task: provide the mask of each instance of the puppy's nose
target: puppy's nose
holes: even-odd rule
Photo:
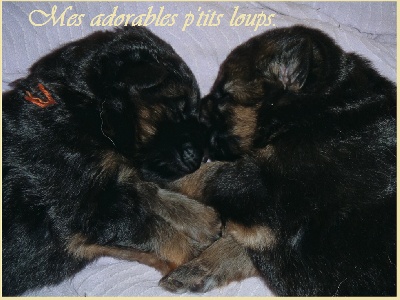
[[[199,122],[202,124],[208,126],[206,127],[210,126],[210,113],[211,109],[212,97],[209,95],[200,100],[199,115]]]
[[[185,143],[182,147],[182,159],[184,164],[187,168],[188,171],[192,171],[198,168],[201,162],[202,158],[202,151],[196,148],[192,143],[188,142],[189,143]]]
[[[182,155],[185,161],[186,160],[191,160],[195,159],[197,155],[197,151],[196,150],[191,143],[186,143],[181,147],[183,148]]]

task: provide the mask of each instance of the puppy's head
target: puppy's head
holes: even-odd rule
[[[296,113],[296,105],[303,105],[307,95],[323,93],[329,81],[336,76],[334,64],[339,63],[340,50],[332,40],[320,31],[299,26],[295,27],[271,30],[251,39],[234,49],[222,64],[216,80],[209,94],[201,100],[199,112],[199,121],[208,128],[209,154],[211,159],[222,160],[233,160],[266,145],[269,141],[284,131],[285,118]]]
[[[30,91],[34,94],[40,94],[36,87],[39,83],[43,84],[58,104],[46,109],[48,113],[53,112],[68,119],[69,134],[84,135],[85,144],[92,140],[98,149],[112,149],[130,159],[135,166],[141,171],[145,179],[154,180],[172,180],[191,172],[198,168],[201,162],[203,149],[200,126],[197,121],[196,113],[199,97],[199,89],[192,72],[171,46],[145,28],[139,27],[128,27],[107,31],[97,32],[80,40],[68,44],[46,56],[32,66],[30,76],[16,83],[21,92],[25,90]],[[32,105],[29,109],[38,110]]]
[[[107,95],[104,104],[106,108],[104,115],[105,124],[104,131],[113,141],[118,149],[127,156],[132,158],[146,180],[156,181],[173,180],[192,172],[200,166],[204,148],[201,129],[196,117],[200,92],[195,79],[189,68],[170,46],[147,30],[141,29],[124,29],[117,32],[120,36],[118,41],[113,46],[112,57],[107,53],[103,56],[99,65],[102,69],[100,73],[100,80],[96,78],[90,79],[97,94]],[[105,87],[105,81],[109,86]]]

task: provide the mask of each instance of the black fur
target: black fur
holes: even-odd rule
[[[156,228],[167,228],[152,206],[160,196],[155,184],[147,184],[143,180],[166,182],[196,170],[201,162],[203,148],[199,141],[200,129],[194,114],[199,96],[198,86],[190,70],[170,46],[146,29],[132,27],[110,31],[97,32],[83,39],[68,44],[44,57],[32,66],[28,76],[15,82],[12,90],[3,95],[3,296],[20,294],[28,289],[57,283],[81,269],[92,259],[77,257],[67,251],[69,239],[77,234],[84,236],[86,243],[123,249],[129,247],[149,253],[159,250],[154,244]],[[57,103],[43,109],[24,99],[28,90],[34,97],[46,98],[38,88],[40,82],[50,93]],[[153,125],[155,132],[148,132]]]
[[[249,226],[262,225],[271,229],[275,236],[275,244],[266,246],[264,251],[248,249],[252,259],[270,288],[279,295],[359,296],[396,295],[396,87],[372,68],[367,60],[353,53],[346,53],[330,38],[318,30],[297,26],[289,28],[272,30],[255,37],[233,50],[222,65],[217,79],[209,95],[202,100],[200,120],[208,126],[210,135],[210,158],[216,160],[231,160],[206,181],[203,197],[220,212],[224,220],[229,220]],[[241,123],[255,122],[255,129],[248,147],[243,147],[244,140],[234,129],[238,121],[235,111],[256,110],[255,120],[242,120]]]

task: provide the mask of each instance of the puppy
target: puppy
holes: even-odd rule
[[[29,289],[56,283],[74,274],[99,256],[105,255],[139,261],[154,266],[164,274],[195,256],[217,238],[220,229],[218,217],[214,210],[178,194],[161,189],[151,181],[164,183],[191,172],[199,167],[203,154],[200,136],[201,131],[195,116],[195,110],[199,97],[199,90],[192,72],[170,46],[145,28],[130,28],[96,33],[66,45],[44,57],[32,66],[28,76],[15,82],[12,90],[3,95],[3,296],[18,295]]]
[[[334,41],[321,31],[300,26],[266,31],[234,49],[223,63],[210,94],[201,101],[200,120],[207,125],[209,132],[209,154],[212,159],[221,161],[206,164],[197,171],[173,183],[174,189],[217,209],[226,225],[224,237],[217,241],[196,259],[180,267],[161,280],[160,284],[169,290],[180,292],[189,290],[202,292],[238,279],[259,274],[278,296],[396,296],[396,86],[377,73],[366,60],[353,53],[345,53]]]

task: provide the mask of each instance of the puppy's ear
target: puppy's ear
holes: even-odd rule
[[[282,47],[278,47],[274,55],[266,58],[259,64],[259,68],[264,75],[267,81],[281,85],[285,90],[296,91],[300,90],[306,82],[309,73],[312,55],[312,46],[310,41],[304,39],[299,41],[295,41]]]

